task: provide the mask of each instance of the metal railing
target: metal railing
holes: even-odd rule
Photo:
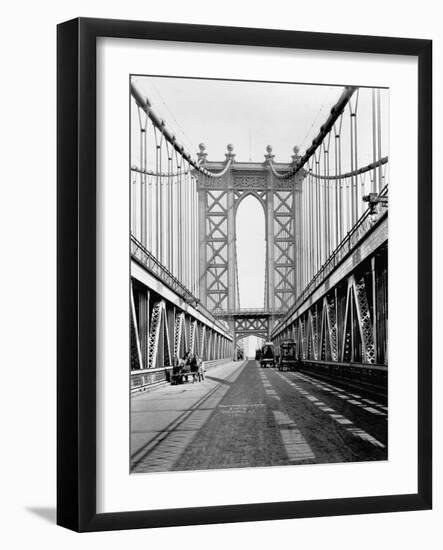
[[[158,259],[149,251],[131,234],[131,256],[140,263],[159,279],[172,289],[177,294],[183,298],[188,303],[198,303],[198,299],[164,266],[160,263]]]
[[[282,316],[287,314],[287,310],[282,311],[280,308],[270,308],[266,309],[262,308],[237,308],[235,309],[229,309],[223,310],[219,309],[212,312],[214,316],[219,317],[237,315],[277,315]]]
[[[220,329],[228,333],[227,327],[221,322],[214,317],[214,315],[201,305],[199,299],[194,296],[166,267],[162,265],[154,255],[148,250],[131,234],[131,257],[172,290],[186,302],[196,308]]]

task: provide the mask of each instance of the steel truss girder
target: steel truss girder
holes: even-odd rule
[[[297,354],[301,359],[340,362],[355,362],[355,352],[352,348],[353,338],[353,331],[357,330],[361,345],[361,361],[365,364],[372,365],[376,363],[376,352],[374,332],[374,320],[371,312],[366,285],[365,277],[352,274],[346,278],[345,294],[341,294],[345,301],[345,307],[341,314],[342,319],[339,323],[339,313],[337,307],[337,287],[328,291],[320,300],[313,304],[296,319],[290,327],[278,336],[276,341],[280,342],[283,338],[293,337],[297,346]],[[339,326],[341,326],[341,334],[339,334]]]
[[[164,298],[160,298],[151,302],[146,291],[136,292],[131,279],[130,296],[130,364],[131,370],[135,370],[162,367],[169,367],[176,364],[176,359],[183,356],[186,351],[196,353],[204,360],[209,358],[216,359],[229,356],[232,345],[229,342],[230,338],[213,327],[213,319],[208,319],[208,325],[203,320],[195,318],[189,313],[175,307],[175,305]],[[143,334],[140,330],[140,325],[143,321],[142,315],[149,315],[149,323],[145,322],[147,329]],[[146,349],[146,357],[143,359],[142,342]]]
[[[234,328],[235,332],[242,331],[249,331],[247,330],[256,331],[267,331],[269,327],[269,322],[268,317],[254,317],[248,318],[235,318],[234,323]]]
[[[135,308],[135,303],[132,282],[131,284],[130,294],[131,310],[130,318],[131,338],[131,369],[143,369],[143,364],[140,341],[137,319]]]
[[[351,281],[353,288],[356,301],[356,308],[359,324],[361,338],[363,346],[363,352],[366,364],[375,364],[376,360],[375,346],[374,342],[373,323],[371,319],[364,277],[362,277],[356,281],[354,276],[351,276]]]
[[[235,340],[252,335],[265,339],[269,337],[271,319],[270,316],[262,316],[254,315],[252,316],[234,316],[232,324],[235,337]]]

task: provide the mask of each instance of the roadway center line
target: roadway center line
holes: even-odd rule
[[[262,383],[265,389],[265,392],[268,396],[273,398],[279,401],[281,401],[281,399],[266,377],[262,371],[259,371],[259,375]]]
[[[276,424],[279,428],[284,447],[288,458],[290,462],[298,462],[304,460],[315,460],[315,455],[311,448],[303,436],[301,432],[297,427],[295,422],[284,412],[280,410],[274,410],[273,413]]]
[[[316,458],[314,453],[293,419],[288,415],[286,410],[275,390],[266,375],[260,370],[259,375],[267,395],[276,399],[279,401],[279,408],[272,411],[276,425],[278,427],[285,451],[289,462],[293,463],[307,460],[312,461]]]

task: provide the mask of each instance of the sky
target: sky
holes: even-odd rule
[[[237,161],[251,161],[263,162],[267,146],[272,145],[276,162],[290,162],[296,144],[302,153],[308,148],[343,91],[343,87],[336,86],[253,82],[163,77],[135,76],[133,80],[141,92],[147,97],[158,116],[166,121],[166,126],[195,159],[199,143],[205,143],[208,160],[220,161],[225,158],[227,143],[233,144]],[[263,307],[265,249],[264,212],[257,200],[248,198],[241,202],[236,220],[237,236],[238,275],[240,295],[240,307]],[[358,166],[364,166],[372,161],[372,134],[371,89],[360,89],[358,97],[358,115],[359,133]],[[382,118],[382,156],[388,153],[389,126],[388,121],[389,90],[381,90]],[[343,117],[342,136],[344,144],[349,137],[349,114]],[[246,344],[247,353],[251,354],[257,344],[254,338]],[[342,171],[350,170],[350,160],[345,156],[342,166]],[[130,162],[138,164],[136,147]],[[132,114],[134,127],[138,125],[134,108]]]

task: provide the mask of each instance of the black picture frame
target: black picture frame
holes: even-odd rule
[[[58,25],[57,94],[57,178],[58,182],[57,215],[57,317],[57,424],[57,524],[78,531],[93,531],[327,516],[431,509],[432,503],[432,213],[431,205],[432,193],[432,42],[428,40],[214,26],[100,19],[78,18]],[[416,494],[236,505],[110,513],[96,513],[96,506],[96,271],[96,41],[98,37],[146,39],[222,44],[416,56],[418,63],[418,282],[418,490]]]

